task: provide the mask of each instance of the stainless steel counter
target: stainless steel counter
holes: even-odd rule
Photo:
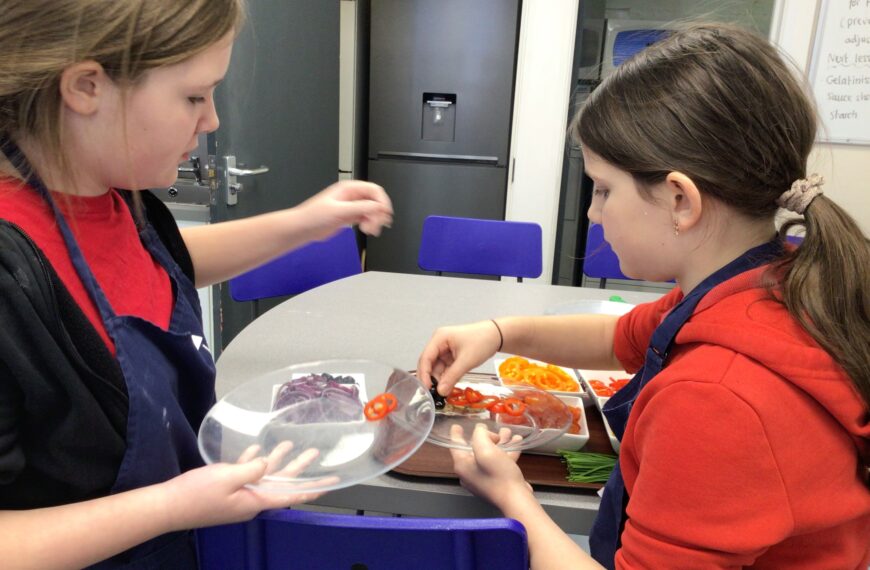
[[[217,363],[217,392],[219,397],[254,376],[296,363],[331,358],[363,358],[381,361],[403,369],[414,369],[420,352],[436,327],[510,315],[540,315],[562,303],[583,300],[606,300],[615,293],[631,304],[657,299],[658,294],[497,281],[375,272],[367,272],[316,288],[293,298],[264,314],[241,332],[224,351]],[[313,504],[344,509],[386,512],[411,516],[450,517],[483,517],[500,516],[497,510],[449,480],[411,477],[388,473],[364,483],[328,493]],[[549,488],[535,493],[547,511],[565,531],[574,534],[588,534],[599,504],[596,493]],[[495,373],[491,359],[476,371]]]

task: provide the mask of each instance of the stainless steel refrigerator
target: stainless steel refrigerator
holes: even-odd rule
[[[504,219],[519,13],[519,0],[371,0],[369,112],[368,179],[385,187],[395,206],[394,226],[379,238],[367,240],[367,269],[420,274],[416,261],[423,221],[429,214],[494,219]]]

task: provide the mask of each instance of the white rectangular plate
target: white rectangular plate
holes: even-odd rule
[[[578,391],[574,392],[550,390],[547,391],[558,396],[564,396],[579,397],[585,401],[592,401],[591,393],[587,393],[580,381],[578,371],[560,366],[559,368],[577,383]],[[510,386],[501,376],[498,371],[502,363],[513,355],[501,356],[497,355],[493,360],[496,374],[503,385]],[[545,362],[526,358],[531,363],[546,366]]]
[[[523,451],[525,453],[551,455],[557,455],[557,450],[564,449],[564,450],[577,451],[581,449],[588,443],[589,437],[589,432],[584,404],[581,398],[577,396],[556,396],[568,406],[579,408],[581,413],[580,418],[580,434],[573,434],[565,433],[553,440],[540,446]]]
[[[598,395],[590,384],[590,380],[599,380],[609,387],[612,383],[611,378],[619,379],[624,378],[630,378],[634,376],[622,370],[587,370],[581,369],[576,371],[581,383],[584,387],[585,391],[589,393],[593,401],[600,410],[610,397]]]

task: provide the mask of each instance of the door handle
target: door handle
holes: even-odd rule
[[[269,168],[265,166],[261,166],[261,167],[253,169],[241,169],[232,167],[228,167],[227,170],[228,174],[232,176],[241,176],[256,175],[265,173],[269,172]]]
[[[237,205],[238,199],[238,194],[243,188],[243,184],[237,181],[237,177],[242,176],[249,176],[263,174],[269,172],[269,168],[265,166],[251,169],[237,168],[236,157],[232,155],[228,155],[224,157],[224,167],[223,176],[226,194],[226,205],[231,206]]]

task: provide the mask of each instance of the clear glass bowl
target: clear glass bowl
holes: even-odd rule
[[[478,424],[482,424],[491,432],[500,436],[497,445],[506,451],[520,451],[544,445],[565,433],[571,424],[571,413],[566,404],[553,395],[530,386],[506,386],[496,380],[490,381],[476,379],[472,381],[459,381],[454,388],[462,391],[470,387],[485,397],[498,398],[501,402],[514,397],[525,404],[523,411],[517,415],[464,405],[455,406],[450,404],[449,397],[444,408],[436,411],[434,424],[427,440],[431,443],[450,448],[469,450],[471,435]]]
[[[220,400],[206,415],[199,432],[199,450],[207,463],[247,461],[259,456],[269,459],[268,473],[254,487],[262,490],[286,493],[327,491],[354,485],[388,471],[412,455],[425,440],[435,422],[434,400],[420,381],[407,372],[379,362],[364,360],[326,360],[294,365],[258,377],[234,389]],[[380,420],[367,420],[363,411],[366,402],[387,391],[395,397],[396,407]],[[357,392],[352,396],[336,393],[350,390]]]

